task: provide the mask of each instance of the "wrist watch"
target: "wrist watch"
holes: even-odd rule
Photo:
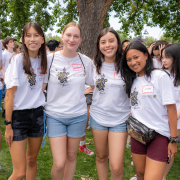
[[[11,124],[11,121],[9,121],[5,120],[4,123],[6,125]]]
[[[173,143],[171,144],[176,143],[177,143],[177,137],[170,137],[169,139],[170,143]]]

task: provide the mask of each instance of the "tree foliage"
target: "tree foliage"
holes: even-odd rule
[[[3,38],[7,36],[13,36],[13,35],[19,38],[21,37],[22,29],[24,25],[28,22],[33,21],[31,22],[36,22],[42,27],[45,32],[49,27],[51,30],[56,20],[53,16],[49,14],[51,7],[49,6],[49,2],[55,3],[54,2],[53,0],[1,0],[0,3],[0,24],[1,34],[0,38]]]
[[[177,40],[180,36],[180,15],[179,11],[180,5],[180,0],[165,0],[167,1],[159,0],[133,0],[129,1],[125,0],[114,0],[112,7],[112,8],[116,13],[115,17],[119,17],[119,23],[122,23],[121,32],[121,33],[125,34],[129,34],[133,32],[137,35],[141,35],[141,33],[143,29],[145,24],[150,27],[157,26],[157,25],[165,31],[165,36],[168,37],[172,37]]]
[[[45,32],[49,27],[52,31],[54,23],[59,27],[58,32],[61,32],[65,25],[71,21],[79,21],[79,14],[76,2],[76,0],[0,0],[0,22],[1,36],[0,38],[4,38],[6,36],[15,35],[20,38],[21,34],[22,28],[28,21],[34,21],[41,25]],[[112,5],[109,9],[104,22],[104,27],[110,26],[109,19],[112,11],[115,11],[116,15],[114,16],[119,18],[119,21],[122,25],[120,29],[121,33],[127,36],[133,32],[137,35],[141,35],[145,24],[151,27],[158,26],[163,29],[165,37],[171,37],[175,40],[180,39],[180,15],[179,11],[180,7],[180,0],[165,0],[167,1],[159,0],[114,0]],[[93,0],[89,1],[90,4]]]

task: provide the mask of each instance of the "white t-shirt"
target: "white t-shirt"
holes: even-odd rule
[[[8,51],[4,51],[2,55],[3,65],[4,72],[6,72],[6,71],[8,67],[10,58],[11,58],[14,53],[15,52],[11,53]]]
[[[2,60],[2,42],[0,40],[0,60]]]
[[[54,59],[50,70],[50,74],[49,83],[48,80],[49,68],[52,61],[53,53],[48,55],[48,73],[45,77],[44,82],[47,83],[48,81],[47,98],[46,113],[56,118],[70,118],[79,116],[87,112],[87,108],[86,99],[84,95],[85,83],[91,85],[93,84],[92,71],[92,63],[91,59],[84,55],[79,53],[83,63],[83,65],[78,55],[73,58],[68,58],[63,56],[60,51],[54,52]],[[83,69],[85,65],[85,70]]]
[[[151,79],[146,76],[140,77],[136,77],[136,78],[133,83],[131,90],[131,108],[132,116],[148,127],[155,130],[156,131],[160,134],[167,137],[170,137],[170,130],[167,109],[165,105],[171,104],[175,104],[176,102],[175,97],[175,93],[173,84],[170,78],[166,73],[161,70],[154,70],[151,74]]]
[[[11,63],[8,68],[5,74],[6,78],[5,77],[6,88],[9,89],[13,87],[13,86],[17,86],[17,90],[15,92],[14,97],[14,101],[13,110],[19,110],[36,108],[40,106],[45,105],[45,97],[42,91],[42,87],[44,79],[44,75],[40,74],[41,72],[41,68],[40,63],[41,65],[41,59],[37,57],[38,58],[34,59],[30,58],[31,64],[33,70],[35,75],[30,76],[24,73],[23,66],[23,58],[22,53],[16,55],[11,59]]]
[[[162,67],[162,65],[160,61],[159,61],[155,58],[153,58],[153,63],[155,68],[161,69]]]
[[[174,86],[175,90],[176,102],[176,104],[177,112],[180,108],[180,84],[179,86],[175,87],[177,86]],[[177,129],[180,129],[180,119],[179,117],[177,125]],[[170,76],[173,83],[174,85],[174,78],[172,75]]]
[[[102,75],[98,75],[94,66],[94,72],[93,76],[95,88],[93,92],[93,99],[92,104],[90,108],[90,113],[93,119],[98,123],[103,126],[109,127],[113,127],[125,122],[128,118],[130,114],[130,100],[127,95],[125,91],[125,83],[122,78],[120,73],[115,72],[115,64],[113,63],[106,63],[105,61],[102,63],[101,74]]]

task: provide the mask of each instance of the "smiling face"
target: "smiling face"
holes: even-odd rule
[[[169,70],[170,73],[173,65],[173,58],[166,56],[165,50],[163,50],[162,55],[162,65]]]
[[[104,56],[104,60],[110,62],[114,62],[116,57],[116,54],[118,46],[118,42],[116,37],[113,33],[109,32],[108,33],[101,37],[99,43],[99,48],[101,52]]]
[[[146,62],[148,58],[148,54],[146,52],[145,54],[142,52],[138,50],[134,49],[131,49],[127,51],[126,56],[127,64],[131,70],[139,74],[137,75],[140,77],[145,75],[144,69],[146,64]]]
[[[67,50],[67,51],[76,52],[77,49],[81,43],[82,39],[81,37],[79,28],[75,26],[70,26],[72,27],[68,27],[62,35],[63,45],[64,45],[63,48]]]
[[[38,33],[35,29],[34,27],[30,27],[27,31],[25,35],[24,36],[24,43],[26,46],[28,50],[28,52],[30,56],[31,57],[30,53],[31,55],[33,52],[33,54],[37,53],[38,55],[38,52],[41,46],[44,42],[44,38],[39,34]]]
[[[160,50],[153,50],[154,57],[159,61],[160,61]]]

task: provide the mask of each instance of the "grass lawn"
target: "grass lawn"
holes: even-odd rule
[[[82,153],[83,152],[78,152],[77,161],[77,166],[76,171],[74,176],[74,180],[98,180],[97,172],[96,167],[96,157],[95,155],[91,156],[88,156]],[[45,147],[40,149],[40,152],[38,156],[37,163],[38,163],[37,180],[50,180],[51,178],[52,157],[50,146],[48,139],[46,141]],[[12,164],[9,150],[6,144],[4,137],[5,127],[4,123],[4,119],[0,118],[0,126],[2,133],[2,138],[3,138],[1,151],[0,154],[0,160],[2,169],[0,171],[0,180],[7,180],[8,178],[11,174],[13,169],[12,168]],[[134,167],[132,166],[131,165],[131,154],[130,149],[126,148],[124,160],[124,178],[125,180],[129,180],[135,173]],[[178,144],[178,152],[173,165],[169,174],[168,175],[167,180],[180,180],[180,144]],[[92,135],[91,130],[87,130],[86,141],[88,149],[89,148],[95,152],[95,148]],[[109,173],[109,180],[110,178],[110,171]],[[1,114],[0,112],[0,116],[1,118]]]

